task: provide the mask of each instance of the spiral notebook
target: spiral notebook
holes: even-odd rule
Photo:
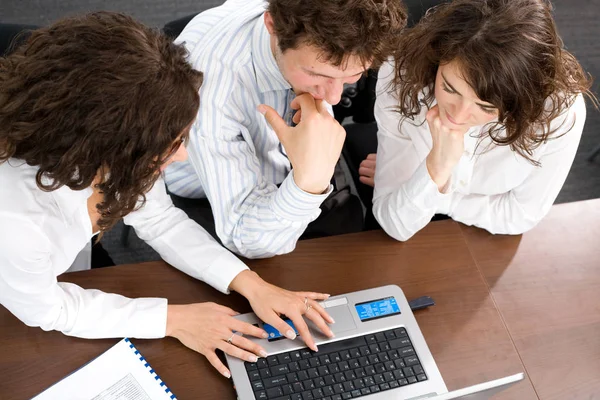
[[[33,400],[176,400],[175,396],[159,377],[129,339],[125,338],[101,355],[32,399]]]

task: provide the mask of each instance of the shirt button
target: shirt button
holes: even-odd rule
[[[460,183],[460,185],[464,187],[465,185],[466,187],[466,182],[463,180],[461,180]]]

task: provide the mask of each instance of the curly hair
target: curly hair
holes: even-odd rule
[[[296,48],[302,44],[314,46],[321,51],[323,59],[338,67],[346,62],[350,56],[355,56],[365,65],[371,64],[374,69],[389,57],[398,45],[398,41],[407,21],[407,14],[402,2],[397,0],[268,0],[268,11],[272,16],[279,47],[282,52]]]
[[[65,185],[74,190],[89,188],[100,171],[101,177],[97,187],[103,194],[103,200],[97,207],[100,217],[98,224],[101,231],[106,231],[121,218],[145,202],[145,196],[159,177],[160,166],[174,142],[189,134],[185,129],[195,118],[199,105],[199,89],[202,82],[202,73],[194,70],[186,61],[187,53],[183,47],[174,44],[164,36],[124,15],[99,11],[82,17],[67,18],[48,27],[34,31],[26,42],[5,58],[0,58],[0,164],[11,158],[23,160],[29,165],[39,167],[36,178],[37,187],[46,191],[53,191]]]
[[[551,130],[550,123],[574,102],[576,95],[583,93],[597,105],[596,99],[590,91],[592,81],[571,53],[565,50],[552,17],[552,6],[547,0],[455,0],[430,9],[420,23],[404,34],[395,53],[395,75],[390,89],[396,93],[399,103],[397,111],[405,117],[413,119],[421,110],[422,105],[429,107],[434,99],[434,84],[439,65],[455,61],[460,65],[463,77],[481,100],[493,104],[499,111],[498,121],[491,123],[488,130],[482,133],[481,138],[489,135],[497,145],[510,145],[512,150],[537,165],[531,156],[537,147],[548,140],[557,129]],[[419,101],[422,92],[426,96]]]

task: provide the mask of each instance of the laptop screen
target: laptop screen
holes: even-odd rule
[[[401,312],[396,300],[393,296],[384,298],[355,304],[356,311],[361,321],[363,322],[394,315],[400,314]]]

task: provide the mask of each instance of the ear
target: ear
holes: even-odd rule
[[[274,24],[273,19],[269,12],[267,10],[264,14],[264,22],[268,32],[272,37],[274,34]]]

